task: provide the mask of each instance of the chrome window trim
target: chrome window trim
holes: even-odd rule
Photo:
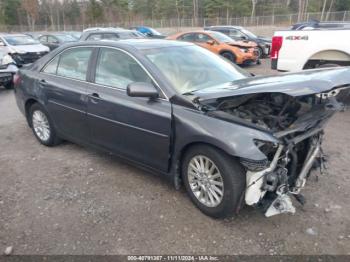
[[[104,85],[77,79],[57,75],[57,71],[56,74],[50,74],[42,71],[47,67],[47,66],[55,57],[60,55],[65,51],[70,49],[81,48],[91,47],[92,48],[106,48],[115,49],[124,53],[129,56],[136,61],[151,79],[155,84],[158,89],[160,90],[164,97],[164,98],[159,97],[158,99],[169,101],[168,97],[162,89],[159,84],[155,79],[143,65],[135,56],[126,51],[122,49],[117,47],[106,46],[100,45],[102,46],[96,45],[93,46],[89,45],[85,45],[81,46],[76,46],[67,48],[63,50],[57,54],[52,58],[40,69],[39,73],[43,74],[48,75],[59,77],[66,79],[73,80],[81,82],[99,86],[116,90],[122,91],[126,91],[126,89],[108,86]]]

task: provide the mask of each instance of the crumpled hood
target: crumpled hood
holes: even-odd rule
[[[226,43],[226,44],[233,46],[241,47],[250,48],[256,47],[258,45],[254,42],[250,41],[234,41]]]
[[[223,85],[219,87],[208,88],[194,92],[194,95],[198,101],[225,97],[258,93],[283,93],[294,97],[298,96],[314,94],[326,92],[336,87],[350,85],[350,68],[345,67],[341,68],[331,68],[308,70],[295,73],[286,73],[274,76],[269,76],[249,77],[234,81],[226,85]]]
[[[36,44],[32,45],[24,45],[10,46],[10,47],[13,52],[11,53],[23,53],[40,52],[48,52],[49,50],[49,48],[41,44]]]

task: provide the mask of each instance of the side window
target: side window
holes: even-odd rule
[[[210,40],[214,40],[212,38],[205,34],[202,34],[200,33],[196,35],[195,42],[205,43]]]
[[[50,74],[56,74],[57,72],[57,67],[59,59],[59,55],[57,55],[54,59],[49,62],[42,71],[45,73]]]
[[[39,36],[39,41],[43,43],[46,42],[47,42],[47,36],[41,36],[40,38]]]
[[[88,40],[97,41],[102,39],[102,34],[92,34],[88,36],[86,40]]]
[[[195,38],[195,35],[193,34],[185,34],[177,38],[177,40],[185,41],[189,42],[193,42]]]
[[[113,49],[106,48],[102,48],[100,52],[96,67],[95,83],[99,84],[113,87],[117,88],[126,89],[127,85],[133,82],[147,82],[151,83],[153,81],[151,79],[143,69],[133,58],[121,51]]]
[[[58,41],[55,37],[51,36],[48,36],[47,41],[49,43],[58,43]]]
[[[74,48],[63,52],[60,56],[59,64],[57,70],[57,75],[71,78],[81,80],[86,80],[87,71],[88,67],[89,60],[92,52],[92,48]]]
[[[237,30],[231,29],[229,35],[231,37],[237,37],[235,38],[239,37],[242,37],[243,36],[241,32]]]
[[[106,33],[103,35],[103,39],[112,40],[119,40],[119,36],[116,34],[110,33]]]
[[[222,33],[226,35],[229,35],[230,34],[228,29],[218,29],[213,31],[217,31]]]

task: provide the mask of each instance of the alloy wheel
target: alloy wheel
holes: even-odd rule
[[[35,110],[32,115],[32,123],[34,131],[37,136],[40,140],[45,141],[49,140],[51,132],[49,122],[47,117],[43,112],[39,110]]]
[[[224,193],[224,183],[223,178],[219,170],[213,161],[207,157],[202,155],[197,155],[192,158],[189,163],[187,173],[189,184],[192,191],[195,197],[203,204],[208,207],[216,207],[222,202]]]

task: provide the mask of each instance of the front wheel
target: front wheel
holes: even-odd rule
[[[41,105],[36,103],[31,106],[30,111],[30,120],[32,129],[35,136],[41,144],[48,146],[53,146],[58,144],[61,140],[57,137],[56,132],[52,123],[45,109]]]
[[[220,150],[210,146],[202,145],[191,147],[186,153],[182,162],[182,176],[188,194],[195,205],[206,215],[216,218],[223,218],[232,216],[239,207],[241,198],[245,188],[245,173],[244,169],[236,160]]]
[[[235,54],[233,54],[230,52],[224,52],[220,54],[222,55],[221,56],[234,63],[236,63],[236,59],[234,55]]]

